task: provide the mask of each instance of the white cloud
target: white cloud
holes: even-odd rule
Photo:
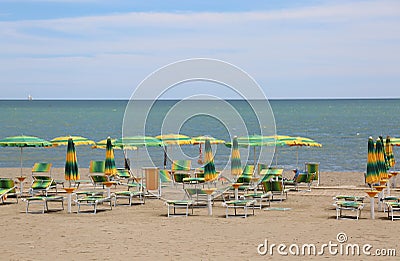
[[[395,80],[387,86],[398,84],[400,79],[393,77],[400,74],[400,36],[397,32],[400,27],[400,2],[392,1],[347,2],[285,10],[227,13],[128,13],[86,17],[40,20],[0,22],[0,38],[5,40],[0,43],[0,63],[8,66],[0,66],[0,74],[5,76],[0,78],[0,89],[10,85],[39,87],[48,85],[57,86],[64,89],[68,86],[74,86],[88,91],[85,95],[103,95],[108,90],[99,88],[112,85],[116,86],[114,93],[115,97],[125,97],[130,94],[132,83],[137,83],[150,72],[167,63],[190,57],[208,57],[226,60],[243,68],[262,82],[273,82],[277,86],[270,86],[275,96],[285,96],[279,83],[283,83],[289,86],[304,86],[310,95],[316,92],[322,97],[325,91],[316,87],[324,78],[327,83],[348,80],[348,84],[336,90],[345,96],[351,86],[361,85],[370,77],[378,78],[391,77]],[[99,89],[95,94],[90,90]],[[400,91],[396,95],[400,97]]]

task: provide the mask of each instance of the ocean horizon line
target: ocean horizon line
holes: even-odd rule
[[[400,97],[378,97],[374,98],[370,97],[336,97],[338,98],[330,97],[325,98],[319,97],[321,98],[268,98],[268,101],[328,101],[347,100],[345,101],[358,100],[400,100]],[[119,99],[115,98],[111,99],[101,98],[67,98],[63,99],[59,98],[48,98],[30,99],[32,100],[26,99],[8,98],[6,99],[0,99],[0,101],[27,101],[31,102],[38,101],[124,101],[128,102],[131,99]],[[225,99],[220,99],[227,101],[237,101],[252,100],[250,101],[265,100],[263,99],[248,99],[230,98]],[[180,101],[183,99],[177,98],[160,98],[159,101]],[[201,101],[207,99],[186,99],[189,101],[193,100],[194,101]],[[149,101],[152,99],[135,99],[141,101]],[[210,99],[206,101],[212,100],[211,101],[218,99]]]

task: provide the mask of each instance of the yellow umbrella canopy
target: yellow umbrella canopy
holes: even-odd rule
[[[171,145],[188,145],[193,144],[193,143],[192,139],[188,136],[180,134],[165,134],[163,135],[159,135],[154,138],[156,138],[161,140],[164,144]]]
[[[57,137],[53,139],[50,141],[53,145],[54,146],[64,146],[68,145],[68,140],[71,139],[74,143],[75,146],[82,145],[94,145],[96,144],[94,141],[84,137],[78,136],[60,136],[62,137]]]

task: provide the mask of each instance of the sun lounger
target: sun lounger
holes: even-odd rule
[[[97,187],[95,186],[101,185],[104,189],[104,182],[108,182],[109,181],[109,177],[103,174],[90,174],[89,177],[95,189]]]
[[[38,212],[29,211],[29,206],[32,204],[36,204],[43,205],[43,208],[41,212],[43,215],[46,211],[47,213],[49,210],[48,202],[61,202],[61,204],[62,208],[58,210],[64,210],[64,203],[63,205],[64,198],[61,196],[33,196],[31,197],[30,197],[23,199],[27,204],[26,209],[26,213],[36,213]]]
[[[278,200],[282,201],[286,199],[287,199],[287,194],[289,190],[284,187],[283,182],[282,180],[272,180],[271,178],[271,180],[263,182],[264,191],[267,192],[271,192],[272,196],[272,200],[274,200],[274,196],[278,196],[280,197]]]
[[[42,180],[47,180],[52,179],[51,175],[51,171],[52,163],[42,162],[38,163],[34,163],[33,167],[32,168],[32,179],[35,180],[41,179]],[[62,180],[53,180],[52,188],[55,188],[57,194],[57,185],[62,185],[60,186],[64,187],[64,181]]]
[[[223,202],[222,204],[226,209],[226,218],[233,217],[241,217],[246,218],[248,215],[248,208],[252,209],[253,215],[255,215],[254,208],[255,210],[255,205],[256,201],[255,200],[245,199],[242,199],[238,200],[232,200]],[[233,209],[234,210],[234,214],[229,214],[229,209]],[[239,213],[238,214],[237,209],[243,209],[243,213]]]
[[[186,218],[189,214],[189,208],[191,208],[193,215],[193,201],[191,200],[167,200],[165,203],[167,206],[168,211],[167,214],[168,217],[182,216],[186,216]],[[178,213],[177,214],[176,209],[185,209],[185,212],[183,213]],[[173,213],[171,213],[170,208],[173,208]]]
[[[183,179],[186,178],[190,178],[191,162],[190,160],[174,160],[171,167],[171,171],[170,172],[173,178],[175,184],[176,183],[183,183]]]
[[[18,195],[16,191],[15,181],[9,178],[1,178],[0,181],[0,197],[3,204],[4,204],[4,201],[10,196],[15,197],[16,199],[17,204],[18,202]]]
[[[117,204],[117,200],[122,199],[128,199],[128,205],[131,206],[132,206],[133,198],[138,198],[139,201],[137,202],[140,204],[145,204],[145,200],[144,193],[141,191],[134,191],[127,190],[123,191],[117,191],[113,193],[114,197],[114,208]]]
[[[32,196],[36,194],[41,193],[46,196],[47,196],[48,192],[51,188],[53,188],[54,180],[52,179],[48,180],[34,180],[29,191],[29,192]]]
[[[363,202],[365,198],[364,196],[360,196],[344,195],[338,195],[333,198],[333,199],[337,201],[350,201],[359,202]]]
[[[336,208],[336,218],[339,219],[354,219],[354,218],[358,220],[360,218],[361,212],[364,206],[364,203],[360,202],[352,201],[338,201],[334,204]],[[348,216],[343,215],[343,210],[348,211],[346,210],[351,211],[356,213],[356,216]]]
[[[76,203],[78,207],[78,214],[81,213],[82,213],[81,208],[82,205],[89,206],[93,206],[94,208],[93,214],[96,214],[98,205],[105,203],[109,203],[110,207],[110,210],[112,210],[112,199],[111,197],[97,196],[83,196],[85,197],[80,197],[75,200]]]
[[[294,188],[294,190],[298,191],[298,188],[300,184],[304,184],[307,186],[307,190],[305,191],[311,191],[311,185],[316,174],[317,173],[307,173],[303,172],[301,173],[297,171],[293,179],[294,180],[284,180],[284,185],[287,186],[293,186]]]
[[[392,220],[393,221],[397,219],[400,219],[400,216],[395,216],[395,212],[400,212],[400,202],[387,202],[385,203],[388,209],[388,218]]]

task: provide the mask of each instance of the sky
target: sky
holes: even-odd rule
[[[269,99],[324,98],[400,98],[400,1],[361,1],[357,0],[321,1],[294,1],[274,0],[270,1],[214,0],[171,0],[147,1],[129,0],[0,0],[0,99],[26,99],[29,94],[35,99],[129,99],[140,82],[157,69],[173,62],[193,58],[210,58],[225,61],[242,69],[255,79]],[[165,98],[182,98],[190,94],[189,88],[178,88],[165,94]],[[204,89],[210,88],[213,93],[224,98],[232,98],[232,94],[215,84],[208,84]]]

